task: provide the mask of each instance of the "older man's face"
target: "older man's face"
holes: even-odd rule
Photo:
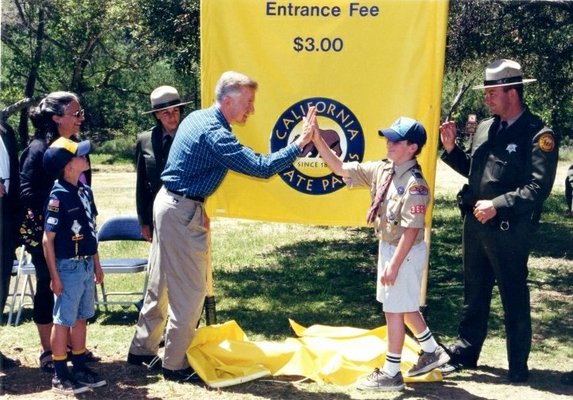
[[[254,106],[255,96],[255,90],[249,87],[241,87],[240,93],[229,97],[229,110],[230,122],[235,122],[239,124],[244,124],[248,118],[250,114],[254,114],[255,110]]]

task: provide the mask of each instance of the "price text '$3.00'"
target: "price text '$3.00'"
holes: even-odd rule
[[[299,36],[293,39],[293,50],[297,52],[341,52],[344,47],[344,41],[340,38],[331,38],[323,37],[325,38],[303,37],[305,38]]]

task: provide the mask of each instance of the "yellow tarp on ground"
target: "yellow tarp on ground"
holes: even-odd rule
[[[290,320],[291,327],[298,338],[289,338],[282,342],[261,341],[257,342],[249,341],[246,335],[235,321],[199,328],[187,351],[188,362],[206,384],[214,388],[230,386],[266,376],[291,375],[308,377],[314,381],[339,385],[349,385],[383,364],[386,350],[386,326],[370,330],[347,327],[335,327],[316,325],[306,328]],[[402,358],[402,372],[406,371],[416,362],[420,348],[412,338],[406,337]],[[405,378],[405,382],[427,382],[442,381],[442,375],[438,369],[414,378]]]

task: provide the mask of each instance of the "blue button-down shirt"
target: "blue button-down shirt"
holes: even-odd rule
[[[257,154],[251,149],[240,144],[217,105],[209,108],[195,111],[190,114],[182,121],[175,136],[164,171],[161,176],[161,180],[168,190],[186,194],[190,196],[207,197],[213,193],[222,181],[229,169],[230,170],[256,177],[267,178],[283,170],[292,164],[300,152],[297,146],[293,143],[276,152],[265,155]]]

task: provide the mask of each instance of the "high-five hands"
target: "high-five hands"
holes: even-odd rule
[[[303,131],[301,135],[296,138],[295,143],[302,151],[305,145],[309,143],[312,139],[314,131],[314,127],[316,124],[316,107],[310,106],[305,117],[303,117]]]

